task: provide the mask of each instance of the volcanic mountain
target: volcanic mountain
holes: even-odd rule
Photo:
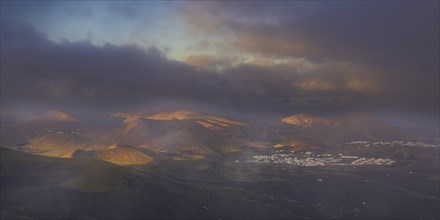
[[[346,141],[359,140],[381,141],[382,140],[403,140],[414,139],[415,137],[396,128],[391,127],[376,119],[366,113],[358,113],[336,118],[323,118],[316,116],[305,114],[299,114],[290,116],[281,120],[283,122],[291,126],[289,127],[295,130],[295,137],[304,140],[311,140],[318,141],[322,144],[332,144]]]
[[[108,149],[110,148],[123,145],[148,149],[157,152],[179,153],[195,155],[203,154],[233,152],[240,150],[240,144],[228,139],[217,133],[203,126],[198,122],[202,119],[180,118],[183,120],[175,120],[167,119],[163,120],[132,116],[126,117],[121,126],[104,130],[89,132],[80,132],[72,130],[63,130],[53,126],[45,127],[37,134],[26,139],[27,143],[21,144],[19,148],[24,151],[47,156],[60,157],[78,157],[78,156],[104,160],[120,164],[134,164],[145,163],[151,160],[146,156],[140,156],[140,154],[132,150],[122,149]],[[67,123],[78,123],[69,119]],[[232,124],[239,124],[232,121],[228,122]]]
[[[76,158],[97,159],[120,165],[146,164],[153,159],[151,157],[133,148],[118,147],[118,145],[99,142],[95,138],[93,133],[86,133],[84,134],[72,132],[62,132],[58,131],[39,135],[29,140],[29,143],[19,148],[27,152],[46,156],[68,158]]]
[[[79,120],[73,117],[66,113],[53,110],[55,111],[50,111],[37,115],[28,118],[23,122],[18,125],[20,129],[25,131],[34,135],[50,130],[55,131],[74,131],[80,129],[84,126]]]
[[[91,151],[78,150],[73,153],[72,158],[92,159],[96,159],[101,160],[120,165],[129,165],[146,164],[150,162],[153,158],[139,151],[134,148],[124,147],[116,147],[103,150],[89,150]]]
[[[44,121],[63,122],[75,122],[79,121],[75,118],[71,116],[66,113],[60,111],[54,110],[46,112],[45,113],[34,116],[27,119],[27,121],[31,122],[32,121]]]
[[[65,113],[58,111],[49,111],[44,113],[30,117],[24,120],[11,123],[6,125],[2,125],[2,130],[1,135],[3,146],[13,148],[27,144],[28,141],[34,138],[43,136],[50,133],[55,133],[76,132],[83,129],[85,125],[77,119]]]
[[[172,152],[190,152],[200,154],[218,152],[238,151],[238,145],[232,141],[227,140],[222,136],[204,127],[196,120],[189,119],[185,120],[154,120],[138,117],[131,116],[125,120],[123,125],[117,128],[101,134],[96,140],[98,145],[128,145],[150,149],[155,151]]]
[[[304,113],[300,114],[296,114],[282,119],[281,121],[285,123],[297,126],[305,127],[314,126],[322,124],[326,124],[330,122],[329,120],[325,119],[315,116],[309,114],[305,114]]]
[[[118,113],[113,116],[119,117],[123,117],[128,118],[132,117],[139,118],[144,118],[154,120],[161,120],[159,121],[168,120],[190,120],[195,121],[205,127],[210,128],[215,127],[219,127],[240,126],[246,126],[245,123],[228,119],[199,113],[186,110],[181,110],[173,112],[165,112],[153,114],[143,113],[124,114]]]

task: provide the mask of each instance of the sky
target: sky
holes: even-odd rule
[[[241,1],[216,2],[211,1],[1,1],[1,109],[48,107],[61,108],[87,108],[108,112],[123,111],[162,102],[201,105],[247,113],[262,112],[285,115],[301,112],[324,114],[366,111],[389,116],[396,122],[413,124],[415,119],[402,120],[410,115],[431,123],[439,121],[439,1],[376,1],[372,2],[354,1],[259,1],[255,2]]]

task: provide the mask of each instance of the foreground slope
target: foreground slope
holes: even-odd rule
[[[23,153],[1,148],[1,204],[0,211],[2,219],[98,219],[224,219],[243,219],[294,218],[306,214],[318,218],[322,216],[308,208],[294,204],[285,204],[281,207],[266,204],[267,200],[277,204],[283,201],[276,199],[269,199],[251,191],[237,189],[233,187],[220,187],[213,185],[186,183],[163,175],[159,172],[147,172],[128,167],[122,167],[99,161],[52,158]]]

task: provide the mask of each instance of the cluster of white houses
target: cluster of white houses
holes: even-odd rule
[[[347,142],[344,144],[352,145],[368,147],[376,147],[391,146],[395,146],[414,147],[439,147],[439,143],[429,143],[418,141],[361,141],[357,140],[359,141],[353,141]]]
[[[67,133],[76,134],[80,134],[80,132],[76,131],[65,131],[53,130],[47,129],[49,130],[45,130],[49,133],[64,134],[69,134]]]
[[[287,154],[282,154],[278,153],[270,155],[254,155],[252,160],[247,161],[247,162],[267,164],[288,164],[296,166],[304,166],[308,167],[321,166],[346,166],[381,165],[391,165],[396,162],[390,159],[382,158],[366,158],[364,157],[360,158],[356,156],[350,156],[339,154],[341,155],[333,156],[331,154],[319,155],[312,155],[311,152],[307,152],[301,157],[294,156]]]

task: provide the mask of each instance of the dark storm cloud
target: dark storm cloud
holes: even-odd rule
[[[267,110],[285,105],[295,105],[292,98],[299,96],[327,97],[340,96],[353,96],[358,93],[347,88],[329,91],[305,91],[294,83],[313,81],[314,76],[323,70],[316,70],[316,74],[298,75],[285,65],[262,67],[251,65],[242,65],[224,69],[221,73],[211,70],[199,70],[187,64],[169,59],[159,50],[152,48],[147,51],[134,46],[117,46],[109,44],[102,46],[96,46],[86,42],[66,42],[58,43],[48,40],[31,26],[22,23],[2,22],[1,81],[2,103],[6,105],[24,103],[66,105],[78,105],[97,108],[123,108],[130,105],[136,105],[159,99],[178,99],[213,104],[255,107],[263,108]],[[339,87],[348,80],[337,72],[343,68],[337,68],[333,70],[328,69],[328,75],[333,75],[332,82]],[[310,101],[316,102],[315,98]]]
[[[260,2],[255,4],[245,2],[209,3],[190,3],[182,12],[190,34],[206,34],[206,38],[199,38],[207,45],[217,45],[217,49],[242,53],[221,56],[189,54],[185,63],[170,59],[160,50],[153,48],[145,50],[135,45],[122,46],[109,43],[99,46],[87,41],[66,41],[59,43],[51,41],[32,26],[17,17],[18,11],[2,17],[1,34],[1,79],[2,105],[27,103],[76,106],[115,110],[152,101],[169,99],[272,112],[287,112],[374,108],[412,106],[418,111],[423,110],[438,111],[438,65],[438,2],[426,2],[362,3],[357,2],[317,3]],[[135,19],[141,10],[123,5],[110,5],[111,10],[127,19]],[[254,55],[264,60],[241,64],[240,55]],[[216,44],[209,40],[226,39],[225,44]],[[231,33],[235,36],[229,39],[222,37]],[[285,60],[279,64],[272,60]]]
[[[317,2],[281,2],[277,3],[259,2],[255,3],[243,1],[222,3],[218,2],[211,2],[200,4],[191,4],[181,10],[184,18],[188,20],[193,29],[210,32],[215,35],[226,29],[236,34],[236,45],[247,51],[278,57],[295,56],[304,57],[312,59],[355,59],[364,61],[375,60],[382,60],[385,64],[390,60],[413,59],[417,53],[423,57],[419,60],[433,60],[437,54],[439,17],[438,2],[433,1],[413,2]]]
[[[2,93],[6,102],[29,101],[54,101],[61,102],[76,101],[105,102],[130,103],[154,96],[166,96],[170,94],[193,96],[197,98],[198,94],[191,94],[192,90],[187,89],[194,81],[197,85],[196,75],[190,73],[191,69],[187,65],[166,59],[160,50],[152,49],[146,51],[133,46],[116,46],[109,44],[102,46],[95,46],[87,42],[64,42],[59,44],[48,40],[30,26],[17,24],[3,23],[2,28]],[[194,87],[204,86],[199,84]]]
[[[422,108],[438,111],[439,89],[439,7],[438,1],[406,2],[364,2],[355,1],[351,2],[279,2],[275,4],[243,2],[213,3],[196,4],[183,7],[182,14],[189,24],[189,34],[206,34],[213,39],[226,33],[234,36],[224,47],[230,46],[230,52],[240,50],[246,54],[274,59],[301,58],[320,64],[327,62],[342,62],[365,67],[362,71],[363,79],[372,79],[381,85],[381,94],[371,98],[367,105],[380,102],[386,105],[416,105]],[[333,88],[327,81],[323,83],[308,83],[312,85]],[[320,78],[327,78],[326,74],[321,74]]]

